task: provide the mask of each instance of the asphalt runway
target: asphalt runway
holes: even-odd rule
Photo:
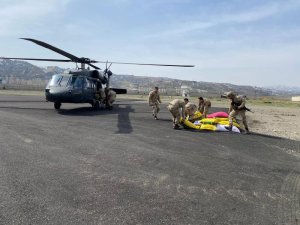
[[[118,100],[113,111],[103,110],[95,111],[87,104],[63,104],[60,111],[55,111],[52,103],[45,102],[43,97],[33,96],[0,96],[0,224],[151,224],[155,225],[162,224],[178,225],[191,224],[247,224],[272,225],[276,224],[295,225],[300,224],[300,142],[274,137],[264,134],[255,134],[247,135],[213,132],[203,132],[187,130],[173,130],[170,115],[163,105],[159,121],[154,120],[151,115],[151,109],[145,102],[130,100]]]

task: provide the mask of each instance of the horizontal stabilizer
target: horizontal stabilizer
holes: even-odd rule
[[[118,94],[127,94],[127,89],[111,88],[111,90],[115,91],[117,95]]]

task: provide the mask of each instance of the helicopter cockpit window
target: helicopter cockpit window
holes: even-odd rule
[[[86,79],[85,80],[85,86],[83,87],[88,88],[90,89],[93,88],[92,83],[90,80]]]
[[[82,88],[83,83],[83,79],[81,77],[77,77],[73,76],[70,81],[68,85],[71,86],[73,86],[75,88]]]
[[[70,78],[69,76],[63,76],[60,82],[60,86],[67,86],[67,84]]]
[[[57,75],[53,75],[51,80],[50,81],[48,85],[50,86],[54,86],[58,84],[60,81],[62,77],[60,74],[55,74]]]

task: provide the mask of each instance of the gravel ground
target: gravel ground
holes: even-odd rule
[[[286,138],[294,140],[300,140],[300,108],[292,108],[265,106],[263,107],[252,107],[254,113],[248,113],[249,121],[249,126],[252,131],[259,133],[268,134],[274,136]]]

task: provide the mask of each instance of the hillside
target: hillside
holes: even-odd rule
[[[61,73],[65,70],[58,67],[53,67],[41,68],[24,61],[1,59],[0,60],[0,79],[2,83],[9,84],[22,84],[26,85],[30,84],[41,85],[45,85],[47,81],[51,78],[53,74],[60,73]]]
[[[198,96],[199,95],[211,95],[209,96],[219,95],[227,91],[233,90],[238,93],[250,96],[266,96],[271,95],[271,92],[267,89],[248,86],[232,85],[234,84],[224,83],[202,82],[174,79],[162,77],[148,77],[128,75],[120,75],[116,76],[113,76],[111,84],[116,87],[124,88],[125,87],[134,92],[140,93],[147,92],[155,86],[159,86],[161,92],[167,94],[172,95],[181,93],[182,90],[186,90],[192,95]]]

